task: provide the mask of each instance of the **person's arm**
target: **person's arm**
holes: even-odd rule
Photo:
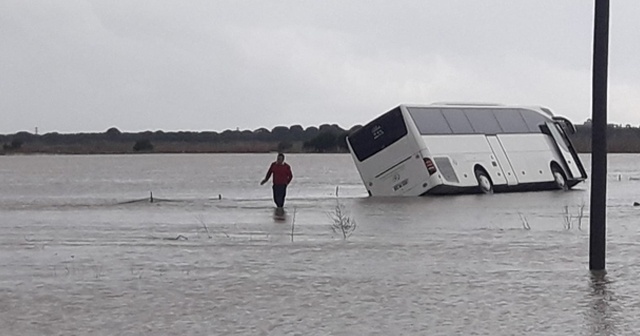
[[[260,182],[261,185],[265,184],[268,181],[272,174],[272,171],[273,163],[269,168],[264,179]]]
[[[288,165],[287,164],[288,172],[288,180],[287,184],[288,184],[292,181],[293,177],[292,171],[290,166]]]

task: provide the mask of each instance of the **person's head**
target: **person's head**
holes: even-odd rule
[[[281,164],[285,161],[284,160],[285,157],[283,153],[278,153],[276,162],[279,164]]]

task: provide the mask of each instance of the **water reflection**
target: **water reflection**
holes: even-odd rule
[[[586,321],[589,335],[596,335],[600,336],[617,334],[617,328],[615,324],[614,311],[612,305],[615,300],[611,287],[612,282],[607,276],[606,271],[591,271],[589,287],[590,290],[586,299],[587,304]]]

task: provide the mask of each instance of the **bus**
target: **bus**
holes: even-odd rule
[[[586,179],[587,174],[567,134],[575,132],[575,126],[567,119],[553,114],[548,108],[486,104],[437,103],[429,105],[401,104],[347,135],[346,142],[362,181],[370,196],[418,196],[431,194],[480,193],[490,194],[494,192],[560,189],[567,190]]]

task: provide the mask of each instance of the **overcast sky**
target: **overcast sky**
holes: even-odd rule
[[[591,117],[591,74],[594,0],[385,0],[292,0],[114,1],[50,0],[0,0],[0,134],[39,129],[39,133],[103,132],[112,127],[131,132],[149,130],[180,131],[272,128],[276,126],[337,124],[346,129],[366,122],[400,103],[479,102],[545,106],[579,124]],[[616,0],[611,2],[609,69],[609,123],[640,125],[640,0]]]

